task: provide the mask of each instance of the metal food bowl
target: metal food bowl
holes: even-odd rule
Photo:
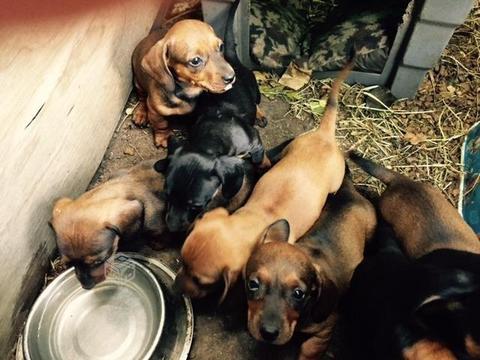
[[[66,271],[55,279],[41,294],[32,308],[26,323],[23,340],[23,357],[28,360],[79,359],[103,359],[107,360],[148,359],[152,356],[160,339],[165,321],[165,303],[162,290],[154,274],[145,266],[127,256],[118,255],[113,265],[111,273],[107,279],[90,290],[83,289],[77,279],[73,268]]]

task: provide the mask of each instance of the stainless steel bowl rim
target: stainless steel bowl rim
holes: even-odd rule
[[[187,360],[193,341],[194,326],[194,322],[193,307],[190,298],[182,294],[182,298],[186,307],[188,316],[187,321],[188,321],[187,328],[187,334],[182,353],[178,360]],[[148,262],[159,268],[174,281],[176,275],[171,269],[160,261],[156,259],[149,257],[144,256],[138,253],[128,252],[124,252],[123,254],[134,259],[137,259]]]

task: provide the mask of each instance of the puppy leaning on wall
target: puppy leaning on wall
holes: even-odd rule
[[[340,74],[339,78],[334,81],[323,119],[317,129],[303,134],[294,139],[284,150],[281,159],[269,171],[260,178],[246,204],[231,215],[223,208],[218,208],[208,212],[201,218],[195,222],[193,230],[188,236],[181,250],[182,268],[176,278],[177,286],[192,297],[202,297],[211,292],[215,284],[224,283],[222,299],[241,273],[254,248],[265,236],[267,228],[277,220],[286,219],[290,224],[290,242],[294,241],[306,232],[313,224],[320,214],[328,194],[337,191],[342,182],[345,169],[344,157],[335,140],[335,127],[337,111],[337,97],[342,82],[347,76],[351,67],[351,62]]]
[[[374,206],[356,191],[347,174],[340,188],[334,195],[330,195],[320,216],[308,233],[292,245],[287,242],[289,235],[289,223],[285,220],[280,220],[269,227],[263,243],[256,248],[246,265],[245,276],[245,285],[248,301],[248,329],[255,339],[279,345],[286,344],[297,330],[312,336],[301,345],[299,359],[318,359],[327,348],[337,317],[337,306],[340,298],[347,290],[355,268],[362,261],[365,243],[373,235],[376,225],[376,216]]]
[[[376,236],[379,251],[371,258],[367,258],[356,271],[353,278],[347,307],[352,328],[352,338],[363,355],[362,359],[379,359],[394,358],[414,360],[461,359],[480,359],[480,248],[480,243],[472,229],[465,223],[456,210],[433,186],[417,182],[351,152],[348,156],[363,169],[387,184],[387,188],[379,199],[379,208],[382,218],[393,228]],[[397,247],[396,240],[405,253]]]
[[[62,198],[55,203],[52,214],[51,224],[55,232],[58,249],[64,262],[74,265],[77,277],[84,288],[89,289],[104,280],[110,269],[111,263],[120,242],[128,241],[141,234],[156,239],[163,233],[166,228],[164,221],[164,214],[165,206],[162,197],[164,178],[153,169],[154,160],[144,162],[129,169],[121,170],[115,177],[85,193],[76,199]]]
[[[167,32],[159,30],[151,33],[138,44],[133,53],[132,58],[134,77],[134,84],[139,97],[139,103],[134,110],[133,120],[136,125],[143,126],[150,124],[153,131],[155,145],[166,147],[169,134],[167,116],[188,114],[193,111],[198,97],[203,92],[222,93],[230,89],[235,80],[235,72],[223,57],[223,43],[215,34],[211,26],[198,20],[183,20],[174,24]]]
[[[257,119],[260,94],[253,72],[241,64],[236,53],[233,26],[234,16],[240,0],[232,4],[226,24],[225,39],[225,58],[233,67],[237,75],[237,79],[232,89],[222,94],[202,94],[193,115],[199,117],[190,132],[188,140],[183,143],[172,140],[168,147],[169,156],[154,164],[157,171],[166,173],[166,193],[168,204],[166,220],[170,231],[185,231],[197,216],[210,209],[220,206],[228,206],[230,212],[243,205],[253,186],[252,181],[245,183],[243,179],[251,178],[248,161],[262,171],[270,167],[270,162],[267,156],[259,134],[254,124],[260,121],[264,125],[264,117]],[[215,198],[224,198],[223,202],[211,201]]]

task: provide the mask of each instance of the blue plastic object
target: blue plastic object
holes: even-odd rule
[[[464,165],[464,174],[461,183],[460,194],[459,209],[464,218],[474,230],[478,234],[480,235],[480,122],[478,122],[469,130],[462,148],[462,162]]]

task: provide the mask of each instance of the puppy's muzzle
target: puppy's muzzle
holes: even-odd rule
[[[273,342],[277,339],[280,332],[278,328],[274,326],[263,325],[260,329],[260,334],[265,342]]]
[[[93,288],[96,284],[96,282],[94,278],[87,273],[82,271],[75,268],[75,272],[77,277],[82,287],[83,288],[89,290]]]
[[[226,85],[233,84],[236,78],[235,73],[233,72],[224,76],[223,75],[223,80]]]

